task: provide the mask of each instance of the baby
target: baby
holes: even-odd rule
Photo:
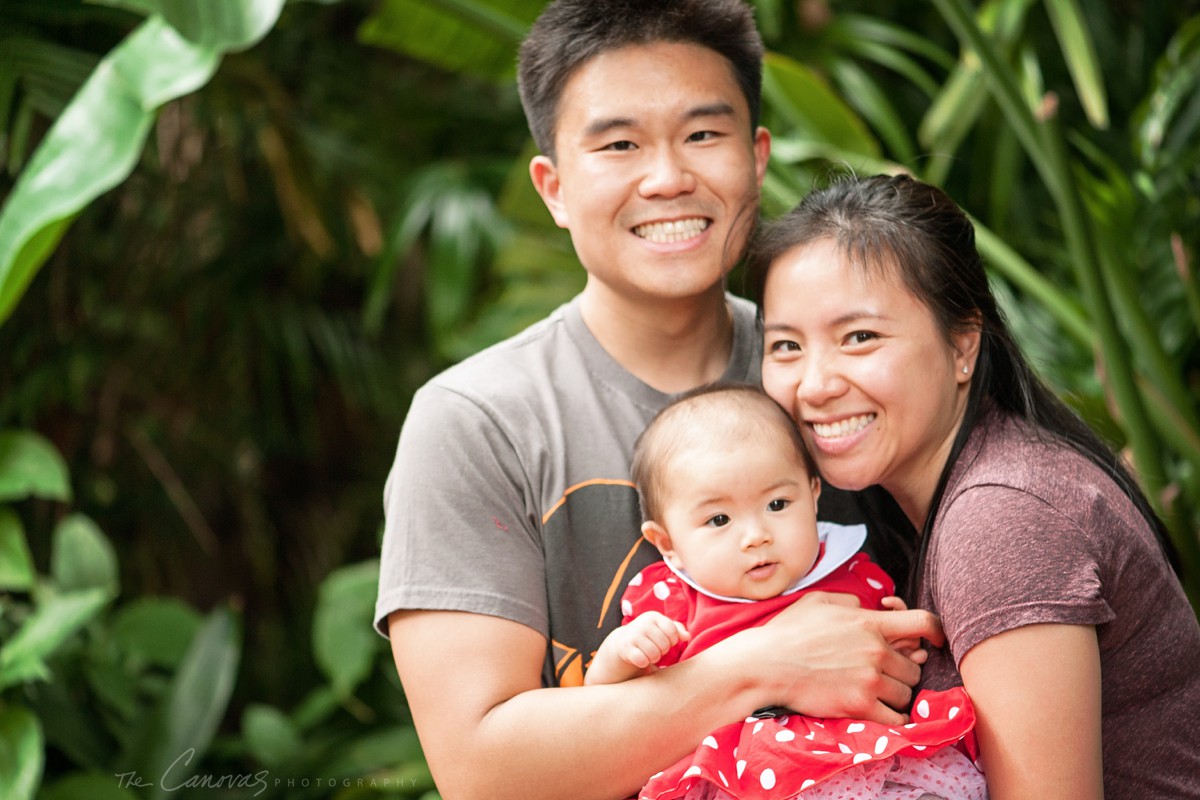
[[[840,526],[816,521],[821,479],[796,427],[788,415],[756,386],[716,385],[682,395],[657,415],[636,443],[632,470],[644,514],[643,533],[664,558],[633,577],[621,602],[626,623],[605,639],[589,666],[584,681],[592,684],[620,682],[675,663],[744,629],[763,624],[809,590],[854,594],[864,608],[904,608],[888,575],[859,551],[867,533],[864,526]],[[984,779],[972,761],[974,713],[966,694],[959,687],[945,692],[921,692],[915,700],[911,724],[894,728],[863,720],[816,719],[769,708],[710,734],[694,753],[650,779],[639,798],[760,798],[767,800],[852,797],[986,799]],[[901,642],[896,647],[912,652],[920,642]]]

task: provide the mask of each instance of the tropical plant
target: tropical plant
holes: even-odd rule
[[[577,292],[583,278],[565,233],[554,227],[527,179],[530,147],[513,86],[513,50],[545,0],[345,0],[332,2],[141,0],[6,0],[0,48],[0,150],[6,170],[0,220],[0,496],[0,722],[0,796],[49,798],[153,796],[161,786],[117,785],[114,766],[161,785],[162,759],[190,741],[198,745],[188,775],[263,776],[277,797],[419,796],[433,789],[382,640],[369,630],[378,541],[379,491],[411,391],[438,368],[521,328]],[[888,8],[863,0],[755,0],[767,47],[764,118],[775,138],[762,209],[776,215],[834,171],[908,171],[945,186],[979,221],[979,243],[1022,342],[1057,389],[1129,455],[1149,493],[1168,518],[1195,600],[1200,572],[1200,289],[1194,266],[1200,174],[1200,11],[1196,4],[1057,0],[946,0]],[[213,704],[189,710],[180,698],[204,678]]]
[[[0,767],[0,795],[15,800],[31,799],[42,785],[48,753],[54,752],[74,765],[69,777],[57,776],[47,787],[47,796],[65,799],[83,797],[132,798],[133,775],[163,775],[182,754],[202,755],[211,743],[231,695],[240,653],[236,616],[228,610],[216,610],[206,619],[177,600],[145,598],[115,611],[111,605],[120,591],[117,558],[106,537],[89,518],[76,514],[64,516],[53,529],[49,574],[37,572],[20,518],[9,504],[37,497],[66,501],[71,495],[64,463],[50,444],[34,433],[0,430],[0,593]],[[144,796],[164,797],[161,783]]]

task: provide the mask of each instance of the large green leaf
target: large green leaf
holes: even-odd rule
[[[251,704],[243,714],[242,725],[243,738],[250,753],[262,764],[269,767],[277,767],[295,757],[301,748],[301,738],[295,723],[286,715],[274,707],[262,704]]]
[[[192,777],[209,746],[226,709],[234,687],[241,650],[239,625],[232,612],[218,609],[212,613],[197,632],[157,711],[142,729],[120,771],[135,771],[143,775],[161,777],[147,791],[150,798],[164,798]]]
[[[515,68],[517,47],[530,25],[545,5],[544,0],[385,0],[361,27],[360,35],[366,43],[391,49],[450,71],[458,71],[493,80],[510,79]]]
[[[0,507],[0,591],[26,591],[34,585],[35,573],[32,560],[21,521],[17,515],[9,509]]]
[[[72,514],[60,521],[54,530],[51,558],[51,574],[60,589],[66,591],[99,588],[115,598],[119,588],[118,564],[115,552],[108,540],[92,520],[82,514]]]
[[[60,594],[46,592],[35,609],[13,636],[0,647],[0,687],[45,677],[44,661],[65,641],[101,611],[110,598],[107,592],[98,588]]]
[[[859,117],[832,91],[827,82],[811,69],[785,56],[775,53],[768,53],[764,61],[763,94],[772,111],[780,116],[787,123],[789,136],[828,143],[848,151],[872,158],[879,158],[881,151],[879,144]]]
[[[1070,73],[1089,121],[1097,128],[1106,128],[1109,124],[1106,92],[1100,69],[1095,46],[1087,29],[1085,16],[1077,0],[1047,0],[1044,4],[1059,42]]]
[[[47,134],[19,178],[0,213],[0,322],[7,318],[35,274],[61,238],[71,219],[96,197],[123,181],[134,168],[159,106],[196,89],[208,82],[224,51],[247,47],[268,31],[282,8],[282,0],[213,0],[204,4],[178,0],[137,0],[126,5],[145,11],[161,11],[179,23],[191,38],[186,38],[162,16],[153,15],[104,58]]]
[[[256,43],[271,30],[284,5],[285,0],[207,0],[199,3],[195,0],[93,0],[112,6],[128,8],[148,15],[160,15],[177,31],[192,42],[220,52],[230,52],[242,50]]]
[[[22,706],[14,705],[0,708],[0,796],[6,800],[31,800],[40,782],[44,759],[41,728],[36,717]]]
[[[113,619],[109,635],[123,654],[152,665],[173,671],[181,662],[201,625],[201,616],[193,609],[176,598],[143,598],[122,607]]]
[[[50,442],[32,430],[0,430],[0,501],[22,500],[32,496],[55,500],[69,500],[71,495],[66,465],[61,456]]]
[[[341,568],[330,574],[320,586],[313,624],[313,647],[317,665],[328,678],[339,695],[346,696],[369,675],[379,655],[383,640],[373,632],[371,625],[379,568],[378,562],[373,560]]]

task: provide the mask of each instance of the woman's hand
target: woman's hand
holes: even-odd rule
[[[926,639],[939,646],[944,640],[939,620],[925,610],[863,610],[854,597],[814,591],[797,601],[764,626],[743,632],[718,645],[753,650],[753,655],[742,662],[754,665],[754,679],[762,690],[762,700],[756,707],[780,705],[810,716],[859,718],[892,725],[906,723],[907,719],[895,709],[907,707],[920,676],[920,664],[896,649],[892,642]]]
[[[909,637],[904,637],[890,642],[893,648],[910,658],[915,663],[923,665],[928,660],[928,651],[923,648],[919,638]],[[907,610],[907,605],[902,598],[893,595],[884,598],[880,601],[882,606],[887,609],[900,611]]]

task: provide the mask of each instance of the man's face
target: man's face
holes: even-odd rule
[[[769,153],[769,134],[762,128],[751,136],[748,106],[727,60],[713,50],[692,44],[658,42],[604,52],[583,64],[566,83],[560,103],[556,134],[556,163],[541,155],[531,162],[531,177],[559,226],[569,229],[577,254],[589,274],[589,291],[604,291],[626,302],[641,303],[685,299],[721,289],[724,276],[740,255],[757,210],[757,199]]]

